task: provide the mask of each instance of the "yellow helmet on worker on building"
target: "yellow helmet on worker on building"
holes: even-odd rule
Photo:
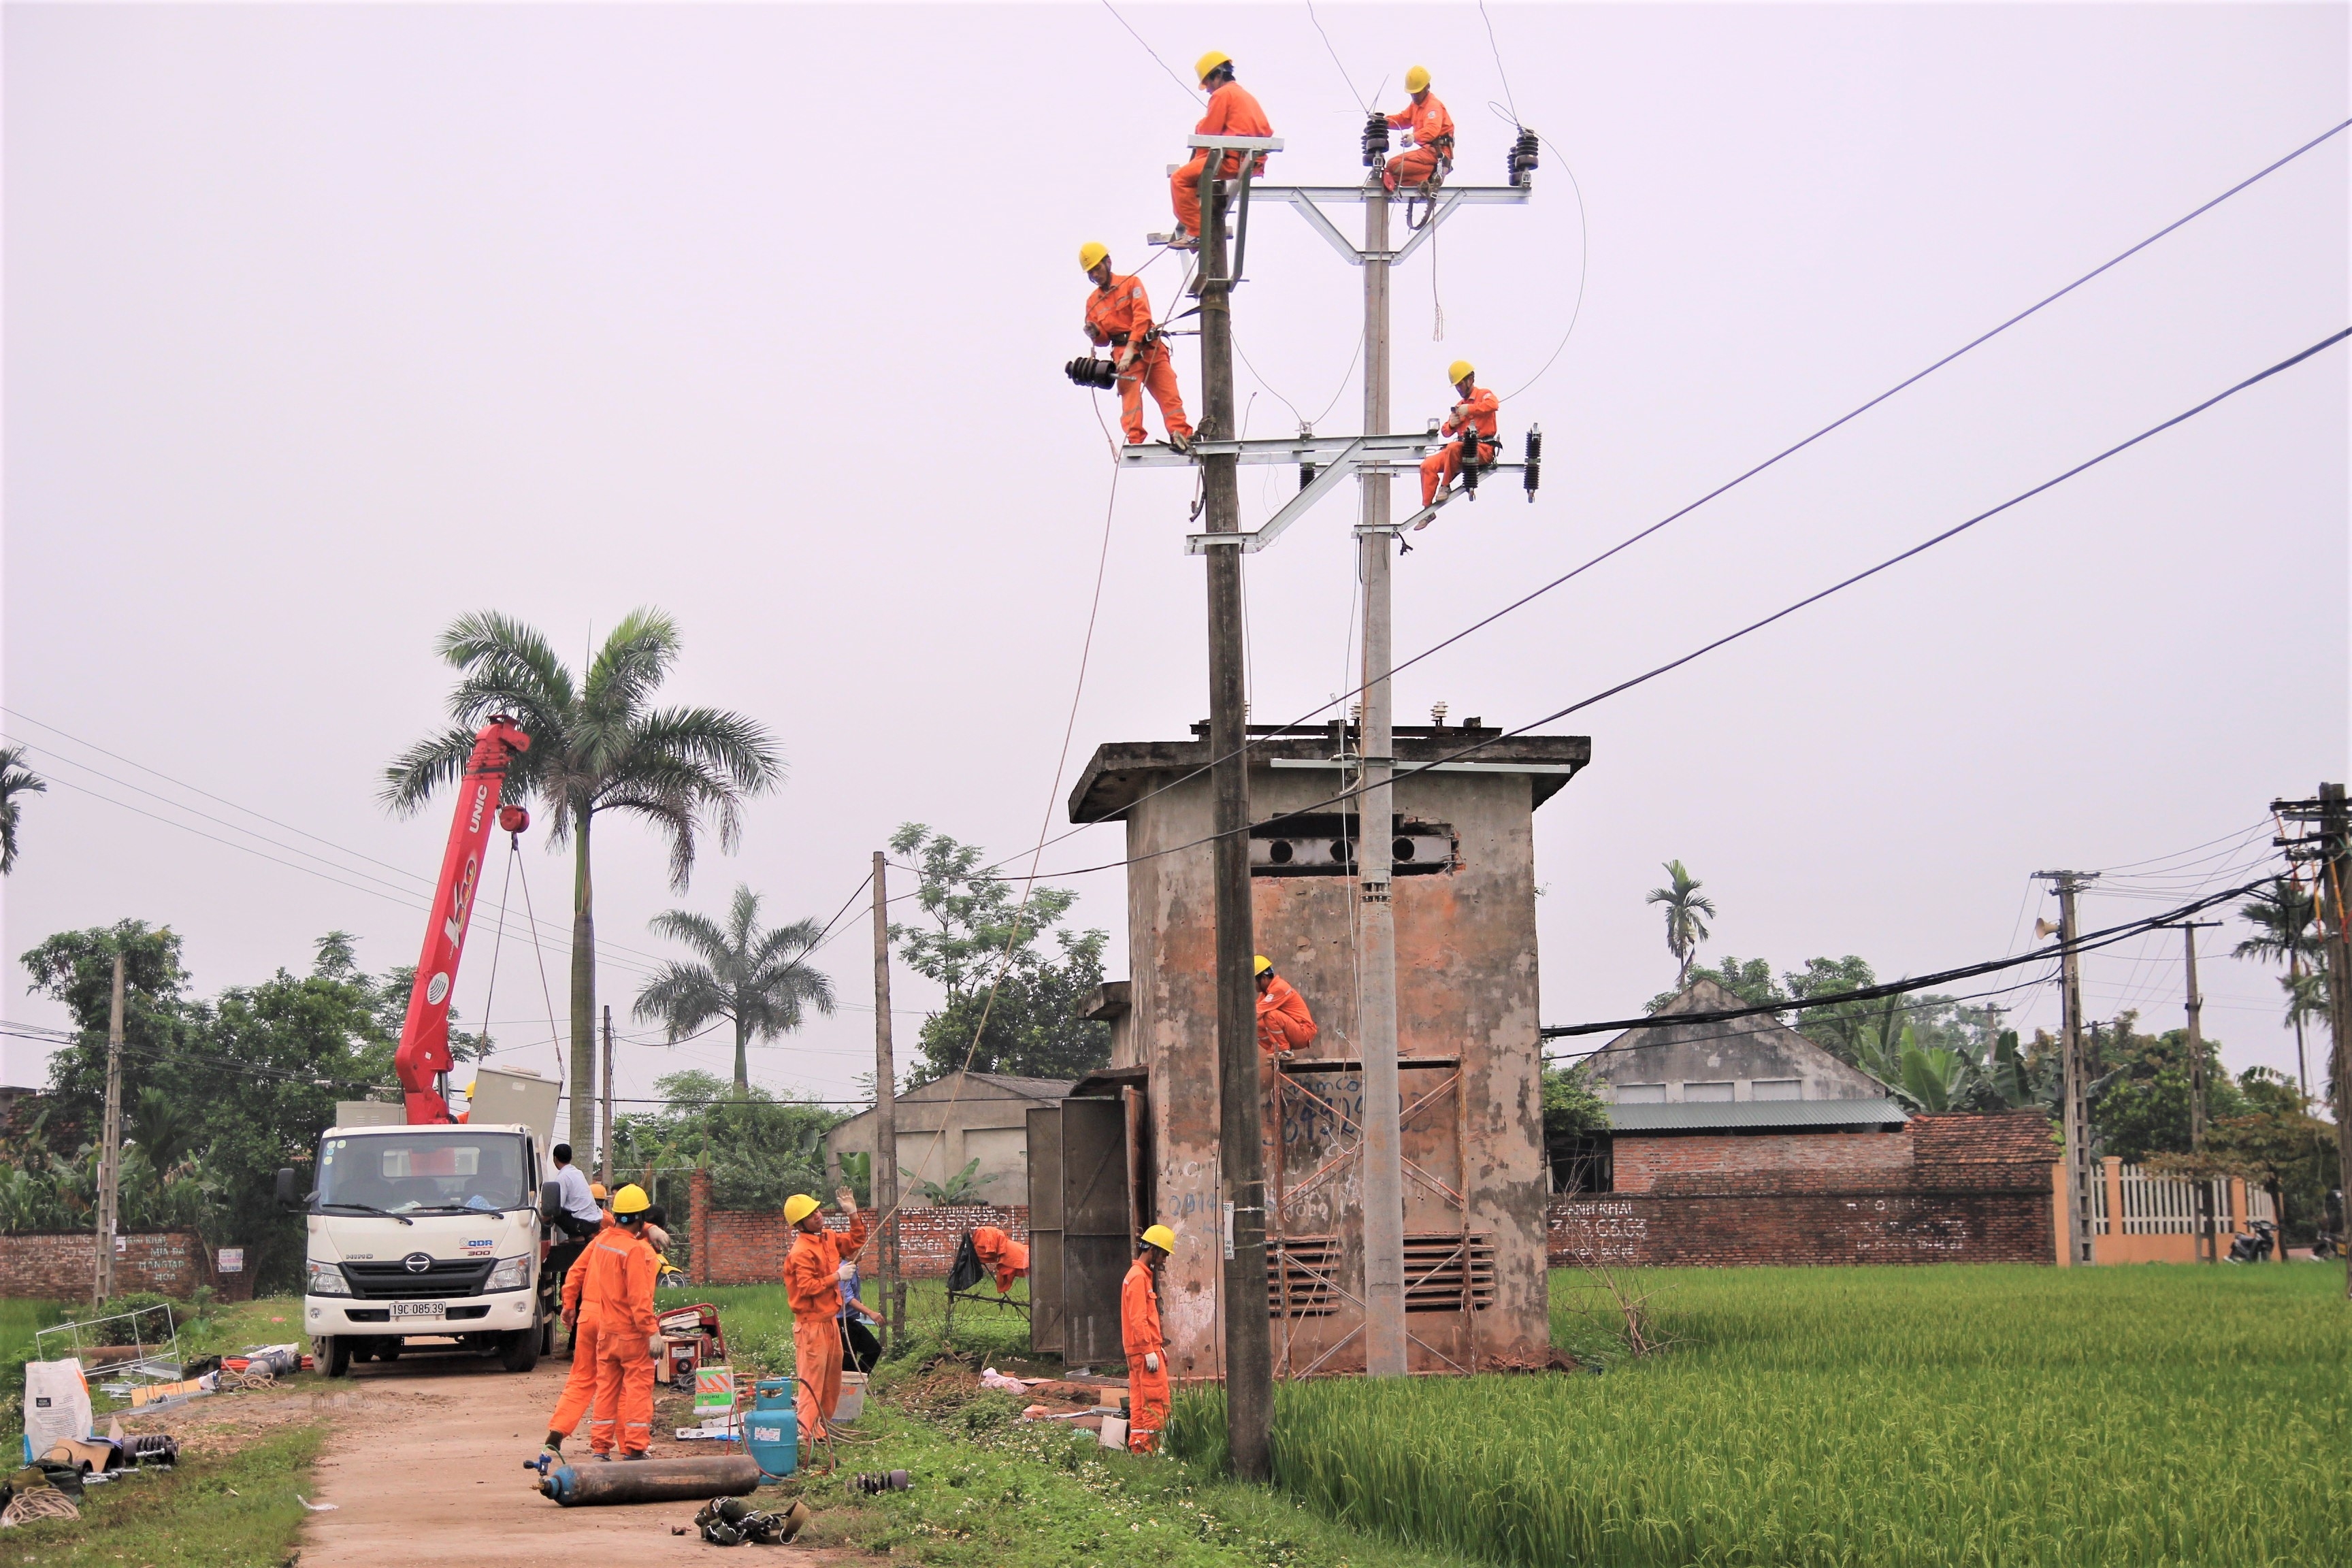
[[[1449,384],[1458,385],[1465,380],[1475,376],[1475,370],[1472,363],[1465,360],[1457,360],[1450,365],[1447,374]]]
[[[627,1184],[619,1188],[613,1197],[613,1210],[616,1216],[643,1213],[652,1206],[650,1199],[642,1187],[635,1184]]]
[[[1090,272],[1109,258],[1108,247],[1100,242],[1089,241],[1080,247],[1079,258],[1082,271]]]
[[[1254,960],[1254,975],[1263,975],[1272,971],[1274,967],[1272,961],[1264,954],[1257,954]]]
[[[1411,94],[1418,94],[1426,90],[1431,85],[1431,76],[1426,68],[1417,65],[1409,68],[1404,79],[1405,89]]]
[[[805,1194],[795,1194],[787,1198],[783,1206],[783,1215],[788,1225],[797,1226],[821,1206],[817,1199]]]
[[[1147,1228],[1141,1235],[1142,1242],[1156,1247],[1166,1254],[1172,1255],[1175,1238],[1173,1231],[1168,1226],[1156,1224]]]
[[[1220,67],[1232,67],[1231,57],[1221,51],[1213,49],[1202,56],[1196,63],[1196,78],[1205,85],[1210,75]]]

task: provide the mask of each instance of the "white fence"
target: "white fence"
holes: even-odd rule
[[[2199,1228],[2198,1192],[2200,1185],[2210,1189],[2216,1231],[2225,1235],[2242,1229],[2246,1222],[2256,1219],[2276,1221],[2270,1195],[2256,1186],[2223,1177],[2205,1183],[2147,1173],[2141,1165],[2123,1164],[2119,1166],[2123,1235],[2197,1235]],[[2114,1227],[2109,1210],[2109,1187],[2104,1169],[2095,1173],[2092,1194],[2095,1235],[2113,1235]],[[2243,1193],[2247,1213],[2240,1215],[2232,1199],[2235,1193]]]

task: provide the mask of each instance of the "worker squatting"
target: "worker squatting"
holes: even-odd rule
[[[1092,345],[1112,349],[1123,432],[1129,446],[1147,440],[1141,401],[1148,391],[1158,409],[1169,446],[1189,451],[1193,435],[1162,328],[1153,318],[1149,295],[1139,275],[1117,272],[1107,246],[1091,240],[1079,247],[1080,267],[1094,286],[1085,303],[1083,331]],[[1399,153],[1381,160],[1370,177],[1392,195],[1403,187],[1426,194],[1452,171],[1456,126],[1447,108],[1432,91],[1429,70],[1416,64],[1406,72],[1407,107],[1385,117],[1387,126],[1402,131]],[[1496,461],[1498,398],[1475,384],[1474,366],[1456,360],[1447,374],[1458,397],[1440,432],[1457,437],[1422,463],[1423,507],[1428,510],[1469,464],[1483,467]],[[1213,49],[1196,62],[1196,74],[1210,97],[1196,136],[1272,137],[1272,125],[1259,101],[1237,81],[1232,58]],[[1202,226],[1200,184],[1213,151],[1202,148],[1171,174],[1169,187],[1177,224],[1167,240],[1170,250],[1197,251]],[[1225,152],[1216,175],[1221,180],[1239,177],[1244,153]],[[1266,154],[1256,153],[1252,174],[1263,174]],[[1414,527],[1427,528],[1426,515]]]

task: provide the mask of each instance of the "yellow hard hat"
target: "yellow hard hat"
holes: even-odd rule
[[[1263,975],[1272,971],[1274,967],[1272,961],[1262,953],[1254,958],[1254,975]]]
[[[1447,373],[1449,383],[1457,385],[1465,379],[1474,376],[1475,373],[1474,365],[1466,360],[1457,360],[1451,364]]]
[[[593,1198],[601,1204],[610,1196],[607,1187],[603,1183],[592,1183],[590,1191]]]
[[[651,1200],[641,1187],[635,1184],[622,1185],[614,1195],[613,1206],[615,1216],[640,1213],[651,1207]]]
[[[1109,254],[1107,247],[1099,242],[1088,241],[1080,247],[1079,258],[1082,271],[1090,272],[1094,268],[1108,259]]]
[[[1152,1225],[1142,1233],[1141,1240],[1145,1243],[1157,1247],[1164,1253],[1172,1255],[1175,1237],[1171,1229],[1164,1225]]]
[[[1426,68],[1417,65],[1409,68],[1404,79],[1405,88],[1409,93],[1419,93],[1427,89],[1431,83],[1431,76]]]
[[[1196,63],[1196,76],[1204,85],[1210,74],[1220,66],[1231,67],[1231,58],[1223,52],[1213,49],[1202,56]]]
[[[788,1225],[796,1226],[821,1206],[817,1199],[804,1194],[796,1194],[788,1197],[783,1207],[783,1214]]]

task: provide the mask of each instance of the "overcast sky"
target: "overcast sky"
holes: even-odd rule
[[[597,837],[605,993],[625,1020],[665,908],[719,910],[742,879],[782,918],[833,916],[895,826],[916,819],[1004,854],[1034,843],[1097,743],[1178,737],[1206,710],[1202,567],[1181,552],[1190,485],[1169,471],[1118,485],[1090,664],[1076,690],[1112,483],[1102,424],[1117,406],[1070,385],[1088,237],[1139,264],[1197,109],[1164,68],[1224,48],[1288,142],[1274,178],[1353,183],[1360,92],[1398,108],[1404,68],[1424,63],[1460,124],[1459,180],[1493,181],[1511,132],[1486,106],[1508,99],[1549,143],[1529,206],[1468,210],[1395,281],[1397,422],[1442,413],[1457,355],[1549,437],[1543,493],[1454,506],[1398,568],[1396,647],[1410,655],[1686,503],[2010,316],[2347,118],[2345,6],[1490,6],[1507,87],[1474,8],[1320,6],[1329,53],[1304,7],[1122,6],[1028,7],[5,7],[5,727],[54,785],[28,805],[5,908],[8,1019],[56,1026],[14,958],[50,932],[136,917],[179,931],[201,992],[304,968],[320,932],[352,930],[371,969],[413,961],[446,816],[393,820],[375,801],[386,759],[445,718],[434,637],[457,613],[498,607],[583,650],[635,605],[668,609],[687,636],[671,696],[740,709],[773,727],[791,776],[677,897],[650,834],[617,824]],[[1678,856],[1720,905],[1706,958],[1859,953],[1886,976],[2015,952],[2051,906],[2032,870],[2118,868],[2084,902],[2095,927],[2260,872],[2269,800],[2347,773],[2347,353],[2341,346],[1922,556],[1557,728],[1593,736],[1593,765],[1537,816],[1544,1017],[1563,1023],[1633,1012],[1674,973],[1647,891]],[[1401,678],[1396,710],[1523,724],[1754,619],[2068,468],[2347,323],[2347,138],[2339,137],[1759,479]],[[1250,431],[1356,428],[1360,277],[1286,210],[1260,207],[1234,310]],[[1350,684],[1351,502],[1333,501],[1248,565],[1254,719],[1302,715]],[[824,950],[845,1006],[753,1061],[761,1082],[838,1098],[873,1061],[866,925]],[[2207,1025],[2231,1067],[2294,1065],[2274,981],[2206,932]],[[2179,1023],[2179,944],[2166,935],[2085,960],[2090,1012]],[[523,1064],[553,1067],[532,959],[509,939],[492,1013]],[[726,1068],[720,1039],[622,1052],[625,1097],[678,1065]],[[563,931],[570,863],[534,837],[524,867],[540,914]],[[1078,875],[1076,921],[1109,928],[1124,972],[1122,879]],[[1121,830],[1097,826],[1045,850],[1046,872],[1117,859]],[[490,932],[478,926],[458,1005],[480,1018]],[[0,1081],[45,1081],[43,1047],[8,1039]],[[1285,471],[1244,478],[1245,523],[1280,504]],[[2048,986],[2011,995],[2028,1026],[2057,1018]],[[902,1041],[928,999],[901,973]],[[1175,268],[1145,273],[1165,314]]]

